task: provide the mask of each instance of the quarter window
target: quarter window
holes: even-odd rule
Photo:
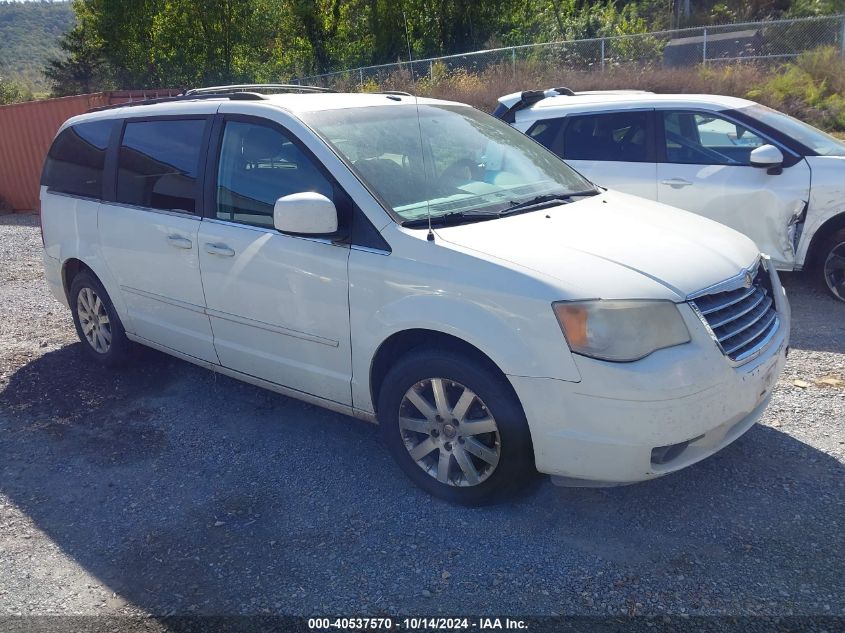
[[[628,162],[654,162],[651,149],[650,112],[644,111],[633,111],[574,116],[570,118],[564,133],[563,158],[571,160],[615,161]]]
[[[561,129],[563,123],[565,119],[559,118],[557,119],[546,119],[538,121],[527,131],[528,135],[535,140],[558,155],[562,155],[562,149],[560,145]]]
[[[247,122],[229,121],[225,125],[218,170],[216,218],[224,220],[265,227],[273,227],[273,208],[278,198],[295,193],[316,192],[333,199],[333,186],[312,161],[287,135],[275,128]]]
[[[722,117],[706,113],[682,112],[665,112],[663,116],[665,137],[666,160],[670,163],[717,165],[750,165],[750,155],[752,150],[763,145],[766,141],[743,126]]]
[[[119,154],[117,186],[117,202],[158,209],[197,213],[198,176],[203,133],[206,122],[203,118],[180,120],[127,121]]]
[[[106,152],[113,124],[111,119],[77,124],[67,128],[60,133],[49,150],[42,176],[41,184],[54,191],[98,199],[102,197],[103,172]]]

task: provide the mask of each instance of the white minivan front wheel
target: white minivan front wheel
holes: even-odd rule
[[[523,411],[506,380],[481,363],[447,351],[429,350],[413,352],[401,359],[388,373],[383,382],[379,399],[379,417],[385,440],[395,460],[410,479],[432,495],[463,505],[480,505],[500,499],[514,492],[534,473],[533,450]]]

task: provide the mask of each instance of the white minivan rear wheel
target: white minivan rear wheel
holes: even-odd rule
[[[89,357],[104,365],[119,366],[125,362],[130,351],[131,343],[126,336],[123,326],[105,289],[96,277],[88,271],[83,271],[74,276],[68,298],[76,331]]]
[[[379,401],[379,418],[385,440],[395,460],[410,479],[432,495],[463,505],[481,505],[504,498],[519,489],[536,472],[530,435],[523,411],[506,379],[481,363],[447,351],[428,350],[413,352],[399,360],[386,376],[381,387]]]

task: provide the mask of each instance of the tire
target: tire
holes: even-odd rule
[[[818,250],[817,263],[817,275],[820,281],[832,296],[841,301],[845,301],[845,229],[841,229],[825,239]]]
[[[124,328],[105,289],[97,278],[89,271],[83,271],[74,276],[69,295],[69,302],[76,331],[89,357],[101,364],[112,367],[117,367],[125,363],[128,359],[132,344],[126,336]]]
[[[379,419],[384,439],[392,455],[405,474],[418,486],[434,496],[462,505],[477,506],[504,499],[522,488],[536,472],[532,442],[523,410],[506,379],[480,363],[454,353],[437,349],[412,352],[402,358],[389,370],[382,384],[378,399]]]

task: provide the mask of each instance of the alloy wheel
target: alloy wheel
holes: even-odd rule
[[[826,259],[824,266],[824,276],[827,286],[834,295],[841,300],[845,302],[845,241],[832,248]]]
[[[430,378],[414,384],[405,394],[400,405],[399,424],[402,440],[412,459],[427,473],[441,483],[452,486],[475,486],[489,478],[497,467],[501,453],[501,441],[496,421],[482,400],[469,388],[457,382],[441,378]]]
[[[77,295],[77,311],[82,332],[88,342],[95,351],[105,355],[110,349],[112,338],[111,326],[109,317],[104,303],[94,290],[88,287],[83,287]]]

